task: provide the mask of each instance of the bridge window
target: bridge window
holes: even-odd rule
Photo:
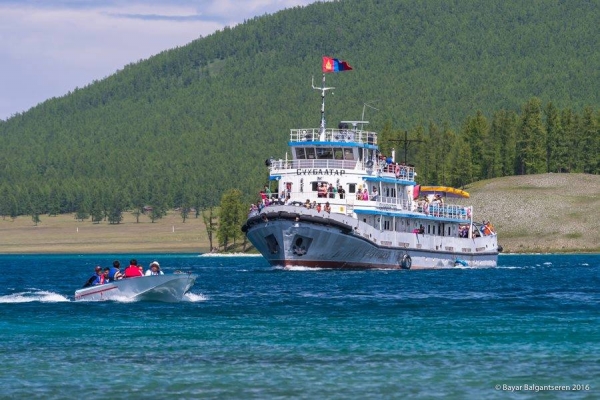
[[[333,152],[332,148],[317,148],[316,150],[317,158],[320,159],[333,159]]]
[[[306,159],[305,148],[296,148],[296,159]]]

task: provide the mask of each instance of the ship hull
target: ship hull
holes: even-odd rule
[[[378,232],[369,232],[361,222],[346,216],[324,215],[315,215],[303,210],[296,214],[280,210],[286,207],[280,207],[279,212],[271,212],[249,219],[244,229],[249,240],[272,266],[347,269],[428,269],[453,268],[460,266],[476,268],[496,266],[498,252],[494,241],[487,239],[489,243],[478,243],[479,253],[473,245],[473,239],[445,238],[430,238],[426,235],[410,234],[398,235],[403,247],[383,244],[394,241],[380,240],[373,236]],[[473,251],[460,252],[440,250],[434,250],[435,246],[439,249],[451,248],[468,249],[472,247]],[[438,243],[429,239],[442,240]]]

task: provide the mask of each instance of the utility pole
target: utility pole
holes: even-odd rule
[[[423,140],[415,139],[408,139],[408,133],[406,130],[404,133],[404,139],[393,139],[389,141],[394,142],[403,142],[404,144],[404,163],[407,164],[407,152],[409,144],[414,142],[419,143],[419,142],[423,142]]]

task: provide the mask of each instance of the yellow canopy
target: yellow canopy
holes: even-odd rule
[[[460,189],[450,187],[440,186],[420,186],[420,195],[435,194],[443,194],[448,197],[457,197],[468,198],[470,197],[469,193],[464,191]]]

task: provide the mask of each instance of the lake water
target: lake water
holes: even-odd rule
[[[497,269],[461,269],[426,271],[381,271],[283,270],[269,266],[261,257],[200,257],[196,255],[0,255],[0,398],[86,399],[147,398],[300,398],[311,399],[384,398],[506,398],[515,386],[523,398],[539,398],[536,388],[551,398],[600,398],[600,255],[501,255]],[[146,266],[156,258],[167,274],[177,269],[196,272],[199,278],[184,302],[173,304],[142,302],[74,302],[74,293],[92,273],[94,265],[108,266],[116,257],[125,265],[133,256]]]

